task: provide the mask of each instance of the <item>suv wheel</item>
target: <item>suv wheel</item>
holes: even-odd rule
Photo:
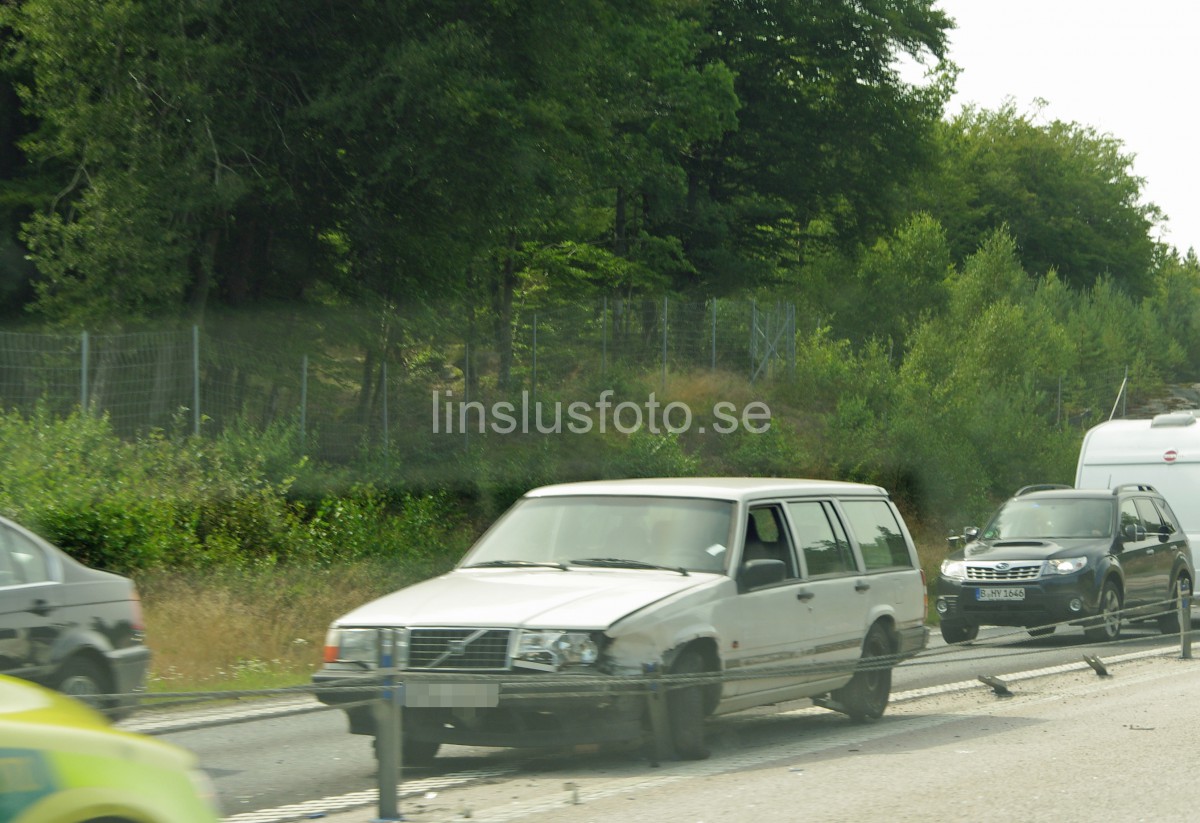
[[[1179,618],[1178,602],[1181,581],[1178,577],[1171,585],[1170,602],[1163,605],[1164,613],[1158,617],[1158,628],[1162,634],[1180,634],[1181,626]],[[1181,578],[1186,589],[1190,590],[1190,582],[1185,578]]]
[[[942,620],[940,627],[941,634],[946,643],[952,644],[970,641],[976,639],[978,632],[978,626],[963,623],[951,620]]]
[[[1121,596],[1115,584],[1110,580],[1104,583],[1099,599],[1098,614],[1090,626],[1085,629],[1085,637],[1090,642],[1108,642],[1116,640],[1119,636],[1121,631]]]
[[[865,668],[861,665],[847,685],[831,694],[833,698],[850,718],[857,721],[867,718],[880,718],[884,712],[889,701],[892,672],[892,662],[872,658],[885,658],[894,652],[886,629],[877,623],[871,628],[864,642],[862,660],[867,664]]]

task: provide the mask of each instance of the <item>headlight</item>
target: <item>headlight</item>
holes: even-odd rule
[[[599,646],[588,632],[550,630],[520,632],[513,665],[549,671],[557,671],[570,666],[593,665],[599,658]]]
[[[966,575],[965,570],[965,561],[961,560],[952,560],[948,559],[941,562],[941,572],[942,576],[953,579],[965,579]]]
[[[327,663],[357,663],[370,668],[379,667],[379,630],[371,628],[341,628],[333,625],[327,632],[323,659]]]
[[[1087,557],[1077,557],[1079,558],[1055,559],[1047,560],[1047,574],[1069,574],[1082,570],[1087,564]]]

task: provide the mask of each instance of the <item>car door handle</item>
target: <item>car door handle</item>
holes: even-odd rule
[[[867,592],[870,588],[870,584],[862,580],[856,581],[855,590],[858,592]]]
[[[799,590],[796,596],[798,600],[805,602],[811,600],[815,596],[814,592],[807,590]]]
[[[34,601],[29,611],[36,616],[43,617],[49,614],[54,609],[47,601],[40,599]]]

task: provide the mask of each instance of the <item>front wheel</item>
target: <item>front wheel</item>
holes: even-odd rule
[[[1121,628],[1121,595],[1113,581],[1106,581],[1101,591],[1099,602],[1098,614],[1093,623],[1084,629],[1086,639],[1090,642],[1109,642],[1114,641],[1120,636]]]
[[[401,768],[418,767],[426,767],[432,765],[440,748],[440,743],[413,739],[406,735],[402,739],[401,756]],[[373,739],[373,749],[378,762],[379,758],[379,739],[376,735]]]
[[[970,641],[976,639],[978,632],[978,626],[961,623],[950,620],[942,620],[940,627],[941,634],[946,643],[952,644]]]
[[[885,659],[893,653],[892,645],[887,630],[877,623],[871,628],[864,642],[862,656],[858,669],[849,683],[832,694],[833,699],[851,719],[857,721],[867,718],[878,718],[882,716],[889,701],[893,661]]]
[[[668,694],[667,713],[671,741],[677,757],[684,760],[698,760],[707,758],[710,753],[705,741],[704,726],[706,716],[703,686],[688,686],[671,690]],[[685,651],[672,668],[672,674],[697,674],[705,671],[704,659],[696,651]]]

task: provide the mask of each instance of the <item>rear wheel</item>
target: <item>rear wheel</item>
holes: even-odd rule
[[[946,643],[951,644],[965,642],[976,639],[978,632],[978,626],[963,623],[956,621],[943,619],[940,625],[940,629],[942,636]]]
[[[1158,618],[1158,628],[1162,634],[1179,634],[1181,630],[1181,624],[1179,618],[1178,602],[1181,584],[1187,592],[1191,589],[1190,581],[1185,577],[1176,579],[1172,584],[1170,598],[1170,602],[1163,606],[1164,613]]]
[[[81,700],[95,707],[103,707],[98,696],[109,693],[108,681],[105,671],[97,662],[85,657],[75,657],[68,660],[60,670],[52,685],[56,690]]]
[[[1084,629],[1086,639],[1091,642],[1108,642],[1116,640],[1119,636],[1121,631],[1121,596],[1115,584],[1111,580],[1105,582],[1101,591],[1097,616],[1092,623]]]
[[[864,642],[862,656],[858,670],[847,685],[831,694],[833,699],[851,719],[878,718],[883,714],[889,701],[893,661],[875,658],[885,658],[894,652],[888,632],[883,626],[876,624],[871,628]]]
[[[710,751],[705,742],[704,725],[706,716],[704,692],[703,686],[689,686],[670,690],[668,694],[667,712],[671,741],[677,757],[684,760],[698,760],[708,758]],[[697,674],[707,670],[702,656],[693,650],[683,652],[672,668],[671,674]]]

